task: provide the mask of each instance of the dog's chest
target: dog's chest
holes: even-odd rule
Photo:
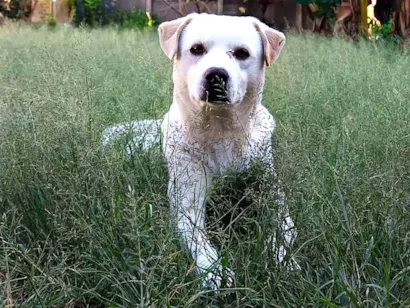
[[[272,116],[261,104],[255,111],[254,115],[250,122],[246,133],[240,130],[230,133],[226,133],[218,138],[218,136],[210,135],[205,138],[203,135],[199,134],[198,138],[190,138],[185,126],[180,120],[178,113],[170,113],[165,116],[162,124],[163,140],[163,149],[168,162],[172,162],[179,166],[186,165],[188,161],[191,164],[203,164],[212,174],[217,176],[223,174],[227,171],[232,172],[244,171],[248,168],[253,158],[266,158],[269,160],[270,155],[271,135],[275,127],[275,123]]]
[[[233,137],[229,139],[223,139],[209,145],[207,151],[204,152],[204,161],[213,174],[218,175],[223,173],[229,169],[232,171],[237,171],[244,166],[244,159],[246,156],[246,151],[244,151],[245,147],[244,143],[239,140],[235,140]]]

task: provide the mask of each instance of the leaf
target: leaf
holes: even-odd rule
[[[221,264],[224,270],[225,269],[226,269],[228,265],[228,256],[226,255],[225,254],[221,260]]]
[[[239,9],[240,13],[244,14],[246,11],[247,10],[243,7],[239,7]]]

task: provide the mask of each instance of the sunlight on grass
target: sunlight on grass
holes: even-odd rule
[[[79,31],[33,29],[23,26],[9,25],[0,29],[0,302],[7,300],[26,307],[43,306],[73,307],[82,303],[97,307],[174,306],[194,305],[205,308],[214,298],[221,307],[254,306],[304,307],[347,306],[365,307],[410,305],[409,209],[410,159],[410,55],[408,50],[366,42],[355,43],[306,35],[288,35],[287,43],[277,63],[267,70],[264,103],[277,119],[276,163],[299,234],[293,252],[303,269],[298,272],[289,272],[286,268],[277,266],[259,239],[271,224],[265,213],[270,207],[261,200],[256,216],[240,218],[245,231],[240,241],[231,234],[214,233],[217,242],[236,274],[236,287],[216,294],[202,290],[199,279],[192,272],[193,261],[180,247],[169,213],[166,192],[166,170],[158,148],[125,161],[117,147],[105,152],[99,147],[100,132],[110,124],[140,119],[161,117],[170,105],[172,95],[171,64],[160,50],[155,31],[144,32],[105,30]],[[229,190],[218,190],[217,200],[222,208],[245,194],[231,185]],[[262,199],[256,192],[253,199]]]

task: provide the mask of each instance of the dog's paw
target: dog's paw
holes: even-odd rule
[[[275,252],[278,264],[285,264],[289,270],[293,271],[297,271],[301,270],[301,268],[297,261],[292,257],[288,260],[286,262],[285,257],[287,253],[285,248],[282,244]]]
[[[291,271],[300,271],[301,269],[301,268],[297,261],[292,257],[287,263],[288,269]]]
[[[205,271],[206,275],[203,279],[203,286],[206,288],[210,288],[214,290],[218,290],[222,287],[232,287],[234,282],[234,273],[231,269],[226,267],[222,267],[222,265],[218,265],[208,269]]]

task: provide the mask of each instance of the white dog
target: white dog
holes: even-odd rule
[[[266,108],[261,104],[265,73],[265,68],[277,59],[285,42],[285,37],[282,33],[270,28],[253,17],[235,17],[204,14],[192,14],[185,17],[161,24],[159,28],[159,37],[162,50],[174,62],[173,77],[174,85],[173,102],[161,125],[163,140],[163,148],[169,172],[168,195],[172,211],[177,217],[178,227],[183,239],[196,263],[199,274],[204,274],[204,283],[219,289],[222,276],[222,267],[219,262],[217,253],[204,232],[205,220],[205,203],[214,178],[228,172],[241,171],[250,167],[253,160],[257,159],[266,165],[267,172],[274,174],[271,137],[275,127],[275,121]],[[148,131],[149,144],[142,143],[143,150],[155,141],[159,120],[153,120],[113,126],[103,132],[103,145],[109,144],[128,129],[133,131],[134,139],[128,148],[134,149],[134,144],[142,141],[141,131]],[[278,216],[281,221],[280,228],[287,244],[291,245],[296,235],[293,222],[283,201],[283,195],[279,192],[280,209]],[[286,253],[284,246],[275,248],[278,263],[282,262]],[[227,269],[228,283],[232,282],[233,272]],[[274,233],[271,238],[274,245],[276,237]],[[292,260],[292,266],[298,268],[297,263]],[[278,195],[277,189],[273,189],[272,194]]]

